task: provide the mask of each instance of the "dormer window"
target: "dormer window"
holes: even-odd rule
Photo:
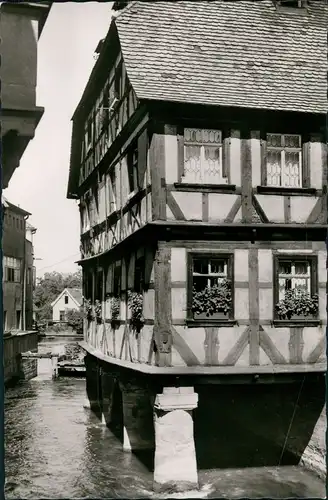
[[[277,0],[277,5],[282,7],[299,8],[303,8],[307,6],[307,0]]]

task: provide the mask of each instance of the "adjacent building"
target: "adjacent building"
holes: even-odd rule
[[[52,320],[54,321],[65,322],[67,319],[66,314],[68,310],[80,310],[83,300],[82,294],[82,290],[77,288],[65,288],[59,295],[51,304],[52,310]]]
[[[299,463],[324,405],[324,373],[326,369],[326,236],[327,232],[326,51],[327,1],[271,1],[118,2],[107,36],[97,47],[99,56],[73,118],[71,158],[67,197],[80,200],[81,230],[81,263],[84,279],[87,392],[93,410],[121,434],[125,450],[155,449],[154,485],[157,489],[197,487],[196,453],[199,467],[203,459],[199,439],[225,466],[241,465],[240,442],[255,463],[267,454],[271,445],[276,450],[266,464],[279,464],[281,457]],[[299,416],[286,436],[295,400],[301,396],[308,416]]]
[[[0,5],[1,65],[0,73],[1,81],[1,107],[2,115],[1,122],[2,154],[2,188],[6,189],[15,170],[19,165],[22,156],[29,142],[34,136],[35,130],[44,112],[44,108],[36,105],[37,63],[38,40],[42,32],[50,10],[52,2],[5,2]]]
[[[30,141],[34,136],[36,128],[44,112],[44,108],[36,105],[37,65],[38,42],[53,2],[9,2],[3,1],[0,6],[1,66],[0,70],[1,86],[1,163],[2,189],[6,189]],[[19,335],[6,335],[4,346],[4,371],[5,383],[15,378],[30,378],[36,375],[36,360],[29,361],[24,364],[19,361],[19,353],[37,349],[37,333],[27,332],[32,328],[33,306],[32,296],[33,288],[33,245],[26,233],[26,219],[30,214],[19,207],[2,200],[3,243],[2,247],[3,269],[3,301],[2,312],[4,332],[20,331]]]

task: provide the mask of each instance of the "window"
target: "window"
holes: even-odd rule
[[[59,310],[59,321],[65,321],[65,311],[61,310],[60,312]]]
[[[310,316],[310,319],[317,315],[317,311],[313,308],[315,301],[313,298],[318,291],[316,274],[317,264],[316,257],[307,255],[295,256],[284,255],[286,256],[276,256],[275,261],[276,276],[275,291],[275,315],[276,319],[293,319],[300,316]],[[309,306],[310,310],[306,310]]]
[[[20,329],[21,325],[21,312],[22,311],[18,310],[16,312],[16,329]]]
[[[118,298],[120,297],[121,289],[121,266],[116,266],[114,269],[113,291],[113,295]]]
[[[302,187],[302,143],[300,135],[267,134],[267,142],[266,177],[268,186],[293,187]]]
[[[109,214],[110,214],[116,210],[116,185],[115,170],[115,166],[111,171],[109,175]]]
[[[222,136],[221,131],[215,130],[186,128],[184,131],[184,167],[182,181],[191,183],[218,184],[227,183],[227,178],[223,175],[222,154]]]
[[[36,268],[37,267],[33,266],[32,271],[32,278],[33,288],[37,287],[36,286]]]
[[[122,64],[119,64],[117,68],[116,67],[115,75],[114,86],[115,98],[119,100],[122,94],[121,90],[122,78]]]
[[[98,269],[96,276],[95,296],[95,300],[102,301],[103,299],[103,271],[102,269]]]
[[[207,320],[212,320],[233,319],[233,302],[232,283],[233,255],[221,254],[189,254],[188,299],[188,315],[189,319],[202,321]]]
[[[134,291],[141,293],[144,289],[144,283],[145,265],[145,261],[144,257],[141,257],[136,260],[135,265],[134,286]]]
[[[129,151],[127,157],[128,176],[129,180],[130,193],[131,193],[137,190],[138,186],[138,147],[137,142],[135,142]]]
[[[29,268],[27,270],[27,285],[30,285],[32,282],[32,270],[33,269]]]
[[[93,292],[92,290],[93,286],[93,274],[91,270],[88,270],[84,276],[84,283],[85,289],[84,294],[86,299],[92,301],[93,297],[92,298]]]
[[[103,92],[102,105],[101,126],[102,128],[106,128],[108,126],[109,120],[110,95],[109,86],[109,85],[107,84]]]
[[[307,3],[307,0],[277,0],[277,4],[280,6],[288,7],[299,8],[306,7]]]
[[[96,223],[96,205],[95,198],[93,197],[87,201],[87,206],[89,223],[91,227],[95,225]]]
[[[65,304],[68,304],[69,300],[68,296],[66,294],[65,296],[65,300],[64,298]]]
[[[92,117],[90,117],[87,122],[85,134],[85,140],[86,150],[86,154],[91,149],[93,138],[93,121]]]
[[[21,281],[21,260],[10,257],[4,256],[4,281],[11,282],[20,283]]]

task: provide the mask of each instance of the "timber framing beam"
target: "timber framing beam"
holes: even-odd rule
[[[171,221],[164,221],[159,220],[148,223],[134,232],[111,248],[102,253],[77,261],[77,263],[83,265],[96,260],[108,259],[109,257],[113,260],[133,244],[142,243],[147,237],[147,241],[155,243],[160,240],[164,241],[179,240],[183,240],[190,241],[194,240],[223,241],[249,241],[253,243],[256,241],[287,241],[291,242],[326,241],[328,226],[327,224],[285,224],[253,223],[249,224],[243,223],[228,223],[216,224],[205,222]]]
[[[97,359],[99,363],[105,363],[110,365],[113,372],[124,375],[131,376],[146,377],[148,381],[150,376],[155,383],[173,385],[179,382],[179,385],[198,384],[232,384],[265,383],[278,383],[295,382],[301,380],[304,376],[314,378],[324,376],[327,368],[327,363],[270,365],[250,366],[188,366],[180,367],[158,366],[127,361],[105,355],[84,341],[79,344],[89,355]]]

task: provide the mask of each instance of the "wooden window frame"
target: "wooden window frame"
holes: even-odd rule
[[[134,291],[139,293],[143,293],[145,288],[145,256],[139,256],[141,257],[135,259],[134,272]],[[140,273],[138,273],[138,270],[140,270]]]
[[[138,171],[139,164],[138,160],[139,154],[138,141],[137,137],[132,143],[127,152],[127,162],[128,178],[130,195],[134,194],[139,190]],[[134,158],[134,154],[136,151],[136,158]]]
[[[300,9],[305,8],[309,5],[308,4],[307,0],[276,0],[276,4],[280,9],[281,7],[283,8]]]
[[[21,283],[21,259],[17,259],[13,257],[4,256],[3,262],[4,272],[4,281],[10,283]]]
[[[122,286],[122,266],[121,264],[114,266],[113,277],[113,296],[116,298],[120,298],[121,294]]]
[[[319,293],[318,272],[318,256],[311,254],[294,253],[292,254],[279,252],[273,255],[273,317],[275,322],[283,321],[285,323],[294,323],[298,321],[297,319],[284,320],[280,320],[277,314],[275,306],[279,301],[279,261],[304,261],[309,262],[310,266],[310,282],[311,296]],[[314,320],[319,320],[319,311],[317,317],[300,318],[299,322],[300,321],[305,323],[309,322],[310,323]]]
[[[234,289],[234,252],[222,252],[218,251],[209,252],[195,251],[187,252],[187,321],[189,324],[202,325],[230,323],[234,323],[235,310]],[[192,310],[193,286],[193,262],[195,258],[216,259],[226,259],[228,267],[227,276],[230,281],[231,285],[232,307],[229,315],[224,318],[210,317],[206,318],[194,318]]]
[[[87,269],[85,273],[85,279],[84,284],[85,288],[84,290],[85,298],[88,300],[93,301],[93,273],[92,269]]]
[[[69,299],[67,295],[64,297],[64,301],[65,305],[69,303]]]
[[[113,82],[114,88],[114,97],[119,100],[120,100],[123,94],[122,85],[123,77],[122,73],[123,65],[122,59],[115,69],[115,73]]]
[[[221,133],[221,142],[220,146],[221,150],[221,165],[222,179],[227,179],[226,183],[217,184],[189,183],[196,186],[202,186],[206,185],[211,186],[224,186],[229,185],[230,181],[230,151],[229,149],[231,144],[229,131],[223,127],[217,128],[213,127],[208,129],[203,127],[204,126],[196,127],[195,124],[186,126],[177,126],[178,159],[178,183],[183,183],[185,157],[184,150],[185,144],[184,133],[185,129],[196,128],[203,130],[216,130]]]
[[[97,300],[101,302],[103,301],[104,289],[104,273],[102,268],[97,268],[95,275],[95,300]]]
[[[116,174],[115,165],[114,168],[109,172],[108,179],[108,189],[109,215],[116,211],[117,203],[116,181]]]
[[[22,311],[19,309],[17,309],[16,312],[16,319],[15,317],[16,325],[16,329],[19,330],[21,326],[22,318]]]
[[[310,171],[309,144],[310,138],[309,136],[299,132],[295,133],[290,132],[271,132],[261,131],[261,137],[260,141],[261,151],[261,188],[272,190],[281,190],[282,192],[290,190],[297,190],[302,191],[302,190],[310,188]],[[290,135],[296,135],[300,136],[301,140],[301,175],[302,183],[301,187],[273,186],[267,184],[267,155],[268,151],[267,142],[267,135],[279,135],[283,136]]]
[[[87,156],[93,146],[94,134],[95,133],[94,126],[94,119],[93,115],[88,118],[86,122],[85,135],[85,149],[84,147],[85,152],[85,156]],[[89,131],[89,126],[90,128],[90,134]]]

